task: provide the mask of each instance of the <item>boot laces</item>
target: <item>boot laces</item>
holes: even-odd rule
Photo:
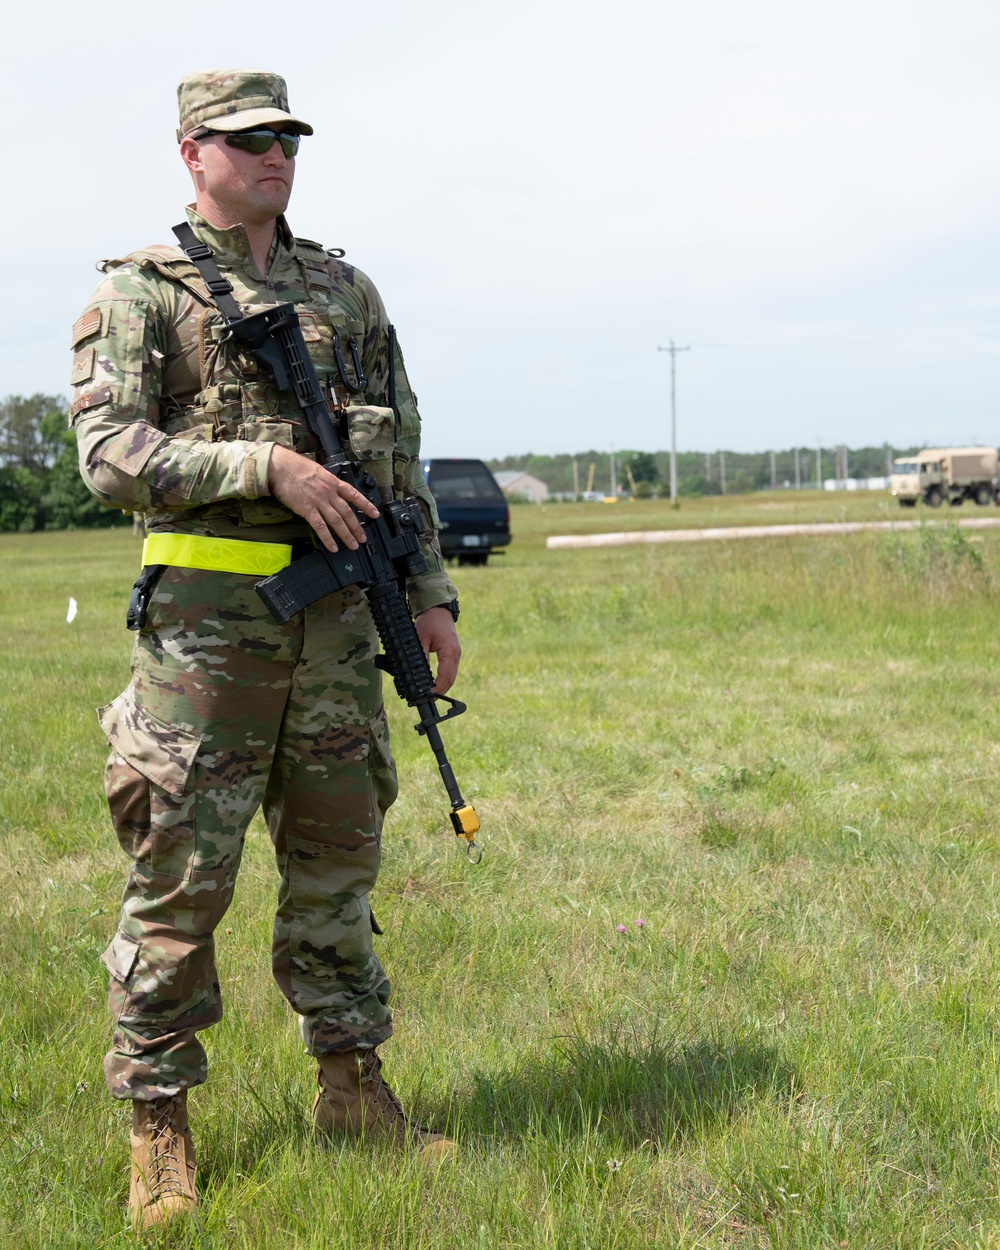
[[[155,1201],[174,1196],[186,1197],[186,1176],[182,1168],[182,1153],[180,1145],[183,1136],[175,1116],[176,1102],[172,1099],[154,1100],[149,1104],[152,1112],[149,1118],[151,1175],[147,1179],[147,1185]]]
[[[414,1138],[435,1137],[434,1133],[423,1125],[407,1119],[400,1101],[381,1074],[381,1060],[373,1049],[365,1053],[361,1066],[361,1084],[371,1086],[371,1099],[374,1109],[387,1115],[387,1128],[401,1136],[409,1135]]]

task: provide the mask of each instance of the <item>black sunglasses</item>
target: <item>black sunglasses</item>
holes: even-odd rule
[[[224,134],[226,145],[258,155],[266,153],[277,140],[285,157],[290,160],[296,155],[302,135],[294,132],[279,132],[266,128],[252,130],[231,132],[205,131],[201,137],[212,134]]]

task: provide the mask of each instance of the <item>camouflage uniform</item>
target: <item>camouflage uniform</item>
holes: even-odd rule
[[[269,618],[248,575],[169,567],[159,583],[134,649],[131,685],[99,715],[111,747],[105,783],[115,830],[132,863],[119,928],[105,955],[116,1032],[104,1067],[113,1096],[146,1100],[168,1096],[205,1080],[207,1063],[196,1033],[222,1016],[212,936],[231,901],[246,827],[262,803],[281,875],[273,944],[273,975],[301,1020],[308,1051],[317,1056],[376,1045],[391,1033],[388,981],[374,952],[368,895],[378,874],[382,818],[397,791],[375,660],[377,641],[363,596],[354,589],[327,597],[282,627]],[[312,456],[318,448],[289,394],[283,394],[225,338],[223,323],[197,270],[177,248],[158,245],[104,264],[105,279],[74,328],[72,419],[77,430],[82,474],[92,492],[109,505],[144,513],[148,530],[282,543],[309,538],[307,526],[268,494],[268,458],[275,442]],[[334,372],[333,335],[358,339],[368,385],[349,414],[344,436],[386,489],[420,498],[432,533],[438,517],[419,468],[419,416],[400,355],[396,362],[400,431],[395,441],[386,408],[387,321],[379,295],[367,276],[308,240],[294,239],[281,217],[266,274],[257,272],[244,228],[217,229],[188,209],[192,229],[209,245],[245,314],[277,301],[297,303],[307,343],[321,380]],[[413,615],[455,598],[435,540],[423,542],[429,571],[407,584]]]

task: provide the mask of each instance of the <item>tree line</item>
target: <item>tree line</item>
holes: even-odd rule
[[[28,397],[10,395],[0,401],[0,531],[29,531],[109,526],[122,522],[122,514],[101,505],[88,491],[79,474],[75,435],[68,427],[67,403],[64,397],[36,394]]]
[[[767,489],[772,485],[771,452],[742,453],[725,450],[709,452],[693,451],[677,453],[678,494],[685,496],[732,494]],[[530,453],[485,461],[493,471],[515,470],[529,473],[544,482],[552,492],[570,494],[591,490],[608,493],[611,482],[611,452],[591,450],[574,454],[538,455]],[[624,449],[615,453],[615,482],[629,491],[633,481],[640,496],[669,493],[670,461],[669,451],[648,452]],[[855,449],[831,448],[819,450],[820,480],[837,477],[838,459],[842,469],[845,457],[849,478],[886,477],[891,458],[915,453],[916,448],[894,448],[885,445]],[[774,452],[774,483],[779,489],[799,483],[802,487],[817,486],[817,449],[802,447],[798,453],[798,473],[794,448]]]

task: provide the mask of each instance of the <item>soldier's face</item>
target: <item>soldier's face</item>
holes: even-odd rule
[[[206,197],[234,223],[262,224],[275,218],[286,210],[294,179],[295,159],[286,157],[279,143],[274,142],[266,152],[259,155],[226,145],[224,135],[210,135],[195,141],[184,140],[197,152],[182,149],[182,155],[192,173],[199,198]]]

